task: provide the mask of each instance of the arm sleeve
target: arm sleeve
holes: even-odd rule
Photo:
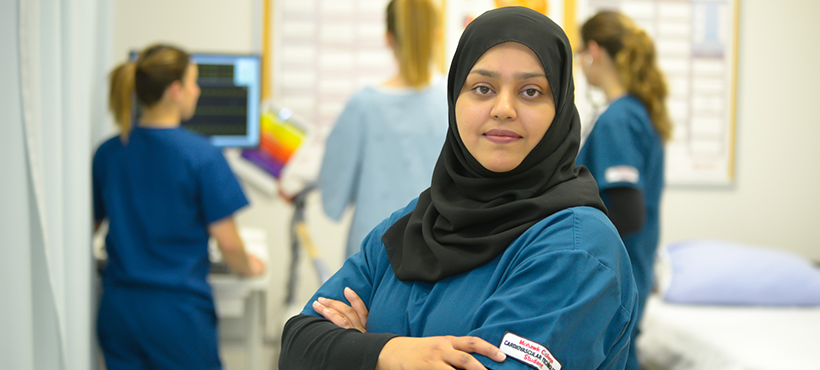
[[[318,184],[321,192],[324,211],[331,219],[339,220],[348,204],[355,203],[355,197],[360,176],[364,138],[366,134],[357,98],[355,95],[339,117],[326,141],[326,145],[321,167],[318,178]]]
[[[93,157],[92,164],[92,192],[93,202],[94,222],[100,222],[106,218],[106,211],[103,203],[102,194],[102,188],[103,166],[100,151],[98,150]]]
[[[380,352],[386,343],[397,335],[386,333],[362,333],[355,329],[344,329],[323,318],[301,314],[289,319],[283,330],[282,341],[282,347],[279,359],[279,369],[286,370],[309,370],[313,369],[322,370],[348,370],[353,369],[370,370],[375,369]]]
[[[371,305],[375,282],[385,273],[390,265],[379,239],[385,229],[390,226],[397,216],[390,219],[385,221],[374,229],[365,239],[362,250],[347,259],[342,268],[323,284],[305,306],[301,314],[289,320],[283,331],[279,367],[284,370],[293,369],[307,370],[314,369],[375,369],[380,352],[386,343],[398,335],[387,333],[362,333],[354,329],[342,329],[315,313],[311,304],[321,296],[349,303],[343,295],[344,288],[349,287],[355,291],[369,309]]]
[[[608,212],[608,216],[622,237],[629,235],[642,229],[645,223],[646,217],[646,208],[643,191],[637,188],[627,187],[614,187],[603,190],[603,196]]]
[[[200,204],[202,205],[205,219],[208,224],[215,222],[233,214],[234,212],[249,204],[238,181],[221,152],[217,152],[215,156],[208,161],[203,163],[197,174],[199,183],[201,184],[199,198]]]
[[[579,155],[580,163],[586,165],[592,173],[600,190],[616,187],[624,187],[643,188],[643,183],[640,169],[644,168],[644,156],[641,152],[641,145],[634,128],[630,123],[629,116],[621,112],[606,112],[599,119],[583,149],[583,156]]]
[[[520,262],[512,264],[505,277],[492,295],[482,303],[476,314],[476,329],[467,334],[480,337],[499,346],[504,333],[508,331],[543,345],[565,369],[585,369],[624,368],[626,361],[626,354],[630,341],[629,335],[634,324],[633,313],[636,296],[626,253],[620,240],[611,224],[601,214],[601,219],[596,221],[600,225],[590,229],[576,222],[571,228],[582,231],[573,236],[543,234],[530,242],[534,247],[522,251]],[[524,370],[532,367],[509,357],[501,364],[483,356],[474,356],[486,366],[498,370]],[[615,256],[616,266],[607,265],[589,252],[608,250],[607,256]],[[573,248],[579,243],[587,244],[586,248]]]

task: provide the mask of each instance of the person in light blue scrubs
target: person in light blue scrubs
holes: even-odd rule
[[[200,91],[197,82],[198,69],[187,53],[175,47],[156,44],[142,52],[137,60],[119,65],[111,74],[110,104],[122,132],[99,146],[94,155],[92,167],[95,229],[106,219],[109,223],[106,244],[108,263],[102,274],[103,290],[97,320],[97,333],[108,370],[135,369],[220,369],[216,316],[211,289],[206,279],[210,266],[208,255],[208,239],[214,237],[228,266],[238,273],[249,276],[261,274],[265,268],[261,260],[246,253],[233,220],[233,214],[248,203],[240,186],[220,150],[212,146],[206,138],[181,128],[179,123],[193,116]],[[134,92],[143,109],[138,125],[131,127],[131,100]]]
[[[363,240],[369,231],[395,210],[405,205],[430,185],[430,178],[447,129],[446,81],[434,71],[436,41],[440,16],[438,9],[432,0],[391,1],[387,8],[387,40],[398,61],[398,73],[391,79],[378,86],[364,88],[351,98],[335,124],[328,138],[318,182],[325,213],[332,219],[339,220],[349,205],[356,205],[347,240],[345,258],[358,251]]]
[[[453,368],[473,370],[574,369],[623,369],[626,364],[637,307],[637,291],[626,249],[608,216],[592,175],[583,167],[574,166],[580,140],[580,121],[574,102],[571,49],[563,30],[543,14],[523,7],[506,7],[484,13],[466,27],[452,61],[448,83],[449,130],[429,187],[414,200],[385,219],[366,237],[361,251],[348,259],[340,270],[319,288],[300,314],[289,319],[283,330],[279,369],[410,369]]]
[[[603,200],[609,211],[609,216],[622,238],[629,254],[639,294],[638,319],[642,316],[643,307],[653,286],[653,266],[660,233],[660,200],[664,184],[664,143],[671,134],[671,124],[664,102],[667,92],[663,77],[656,63],[653,41],[627,17],[617,12],[605,11],[590,18],[580,29],[584,47],[576,54],[590,85],[600,88],[607,97],[608,103],[585,131],[586,136],[576,162],[589,168],[596,180]],[[627,369],[640,369],[637,353],[633,346]],[[633,342],[638,333],[637,328],[633,333]]]

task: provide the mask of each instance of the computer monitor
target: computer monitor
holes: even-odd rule
[[[181,123],[182,127],[209,137],[214,146],[248,148],[258,146],[260,138],[260,102],[261,80],[261,58],[257,55],[202,53],[195,53],[190,56],[198,66],[199,74],[197,81],[201,89],[201,93],[194,116],[189,120]],[[136,60],[139,52],[132,52],[130,56],[132,60]],[[135,118],[139,114],[135,107]]]

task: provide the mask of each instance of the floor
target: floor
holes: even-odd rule
[[[263,348],[262,361],[258,369],[248,369],[246,352],[241,346],[231,345],[223,345],[220,351],[220,357],[222,361],[223,370],[273,370],[278,368],[276,363],[278,359],[277,355],[278,351],[274,350],[275,344],[267,345]],[[100,353],[98,370],[106,370],[102,356]]]
[[[274,350],[274,345],[266,345],[263,349],[262,360],[259,369],[248,369],[247,358],[244,348],[239,346],[227,345],[223,345],[220,352],[223,368],[223,370],[269,370],[278,369],[276,362],[278,359],[277,354],[279,352]]]

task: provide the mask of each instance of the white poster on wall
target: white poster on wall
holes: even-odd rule
[[[672,139],[666,144],[666,182],[670,185],[727,185],[732,183],[734,173],[735,111],[737,48],[737,0],[577,0],[577,24],[582,25],[584,21],[600,10],[609,9],[619,10],[630,17],[654,39],[660,67],[665,75],[669,89],[667,105],[675,128]],[[576,73],[575,77],[579,92],[578,104],[582,118],[592,117],[590,110],[603,103],[600,96],[590,92],[582,73]]]

